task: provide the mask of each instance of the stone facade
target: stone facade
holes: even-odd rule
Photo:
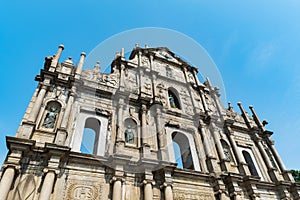
[[[286,169],[279,156],[270,137],[273,133],[265,129],[265,122],[261,122],[251,105],[251,117],[238,102],[241,114],[236,113],[230,103],[227,109],[221,105],[217,88],[212,86],[208,79],[202,84],[197,77],[197,69],[191,66],[166,48],[134,48],[127,60],[124,56],[124,50],[117,54],[111,65],[111,74],[100,72],[99,62],[92,70],[82,70],[85,54],[81,54],[80,61],[76,67],[70,58],[60,64],[59,59],[64,48],[62,44],[55,55],[46,57],[44,67],[36,78],[38,85],[15,137],[7,137],[8,154],[2,168],[0,187],[0,199],[25,200],[52,200],[57,199],[80,200],[97,200],[101,199],[124,200],[153,200],[179,200],[183,199],[198,200],[237,200],[300,199],[300,187]]]

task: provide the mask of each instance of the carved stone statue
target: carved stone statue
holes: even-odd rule
[[[126,143],[128,143],[133,144],[134,142],[134,134],[130,125],[128,125],[125,132],[125,139]]]
[[[55,120],[56,122],[57,112],[56,114],[57,108],[54,106],[52,106],[47,112],[47,113],[42,126],[46,128],[54,128]]]
[[[224,148],[224,152],[225,158],[227,161],[231,161],[231,158],[230,153],[228,148]]]
[[[169,96],[169,100],[171,108],[176,108],[175,100],[173,95],[170,93]]]

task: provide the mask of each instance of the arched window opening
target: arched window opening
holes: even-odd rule
[[[180,147],[174,140],[173,142],[173,146],[174,150],[175,160],[177,164],[177,168],[183,169],[183,165],[182,160]]]
[[[56,126],[57,121],[59,113],[60,113],[61,108],[61,104],[57,102],[53,101],[52,101],[47,104],[44,115],[42,125],[43,128],[48,129],[54,129]]]
[[[194,167],[193,160],[192,156],[188,139],[184,134],[176,132],[175,131],[172,135],[173,145],[174,149],[175,159],[178,165],[177,167],[180,168],[186,169],[190,169],[194,170]]]
[[[96,135],[94,130],[89,128],[85,128],[84,131],[81,145],[80,150],[80,152],[88,154],[93,154],[94,149],[95,137]]]
[[[251,174],[251,175],[256,176],[258,176],[258,173],[256,169],[253,161],[250,154],[246,151],[242,151],[243,157],[244,155],[245,160],[248,165],[249,170]]]
[[[232,157],[229,145],[223,140],[221,140],[221,145],[222,143],[223,150],[225,157],[226,160],[229,161],[233,161],[232,158]]]
[[[168,92],[169,103],[171,108],[174,108],[181,109],[179,101],[177,97],[174,92],[169,89]]]
[[[133,119],[129,118],[125,120],[124,127],[125,130],[124,135],[126,144],[132,145],[136,145],[137,143],[137,124]]]
[[[91,154],[95,154],[97,153],[98,145],[100,130],[100,121],[94,118],[88,118],[85,123],[85,126],[82,139],[80,150],[83,153]]]

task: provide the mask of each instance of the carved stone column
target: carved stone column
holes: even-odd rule
[[[147,129],[146,114],[147,109],[146,105],[142,105],[141,111],[142,131],[142,140],[143,156],[145,157],[150,156],[151,152],[150,151],[150,146],[149,139],[150,141],[149,134]]]
[[[42,85],[42,86],[35,102],[33,106],[29,116],[28,119],[31,122],[35,122],[40,109],[44,98],[46,93],[47,87],[46,85]]]
[[[64,46],[63,45],[59,45],[58,51],[57,52],[55,56],[54,56],[52,61],[51,64],[49,71],[54,72],[58,63],[59,59],[61,54],[64,49]]]
[[[282,173],[285,180],[294,182],[294,179],[290,172],[286,170],[286,168],[279,155],[274,145],[274,141],[272,141],[269,137],[269,144],[271,151],[274,156],[277,163]]]
[[[67,130],[70,117],[71,109],[74,102],[74,98],[75,94],[74,95],[75,88],[73,87],[69,97],[68,101],[63,117],[62,122],[60,128],[60,129],[57,134],[55,141],[55,143],[60,145],[64,145],[64,144],[66,140],[67,134]]]
[[[211,123],[213,133],[211,134],[213,134],[213,138],[216,145],[217,149],[219,153],[220,159],[221,161],[226,160],[226,159],[223,149],[220,139],[219,133],[217,132],[218,130],[215,125],[216,124]]]
[[[146,113],[147,109],[146,105],[142,105],[141,111],[142,119],[142,142],[143,146],[146,145],[144,146],[149,146],[149,136],[147,132],[146,125],[147,127],[146,117]]]
[[[5,170],[3,175],[1,179],[0,186],[0,199],[2,200],[6,200],[11,187],[12,183],[14,179],[15,173],[15,168],[12,166],[8,166]]]
[[[239,150],[235,141],[233,137],[233,132],[229,126],[226,126],[227,131],[227,135],[230,143],[233,149],[233,151],[238,163],[240,173],[244,175],[250,175],[250,172],[244,159]]]
[[[61,128],[65,128],[66,130],[69,120],[69,118],[72,106],[74,101],[75,91],[74,92],[75,88],[72,88],[73,91],[71,91],[68,101],[64,114],[63,119],[61,124]]]
[[[122,127],[121,129],[123,122],[123,111],[124,103],[124,99],[119,99],[118,106],[118,119],[117,126],[118,124],[117,136],[117,140],[116,140],[117,142],[124,141],[124,135],[123,137]]]
[[[43,182],[42,188],[40,193],[39,200],[49,200],[53,189],[56,173],[56,172],[52,170],[48,171],[48,169],[45,169],[44,172],[46,172],[46,175]]]
[[[123,91],[124,91],[125,83],[124,84],[125,80],[125,76],[124,72],[125,68],[124,64],[121,64],[121,65],[120,69],[121,67],[120,74],[120,90]]]
[[[173,198],[172,185],[169,183],[165,182],[163,185],[164,189],[164,192],[165,200],[173,200]]]
[[[259,151],[261,154],[268,170],[270,178],[271,178],[271,180],[275,182],[280,180],[277,171],[273,166],[269,158],[269,157],[266,152],[264,147],[263,146],[262,141],[257,135],[256,141]]]
[[[192,90],[190,84],[192,84],[189,79],[188,76],[187,72],[187,68],[185,67],[183,67],[183,70],[185,78],[187,84],[186,86],[188,89],[189,95],[191,98],[194,110],[195,113],[199,113],[200,110],[199,109],[196,105],[198,104],[196,102],[194,96],[192,92],[193,88]]]
[[[156,108],[156,119],[157,131],[158,139],[160,154],[161,154],[160,156],[161,158],[160,159],[164,161],[168,161],[168,150],[166,146],[166,138],[164,130],[164,127],[162,126],[161,119],[161,108],[157,107]]]
[[[207,131],[205,129],[205,123],[201,120],[200,119],[199,127],[201,131],[203,138],[203,143],[205,152],[207,157],[213,157],[212,150],[210,145],[208,141],[207,135]]]
[[[202,90],[199,90],[199,94],[201,99],[203,108],[205,112],[208,112],[208,109],[206,104],[204,95]]]
[[[81,74],[84,61],[84,59],[86,55],[85,51],[84,53],[83,51],[81,54],[79,63],[76,70],[75,77],[75,78],[80,79]]]
[[[47,143],[45,148],[49,149],[49,153],[51,156],[48,161],[48,164],[46,169],[45,167],[43,171],[45,175],[44,182],[43,180],[41,191],[39,196],[39,200],[49,200],[54,187],[55,182],[55,178],[60,172],[60,163],[61,157],[70,149],[66,147],[63,150],[61,146],[61,151],[56,148],[56,145],[48,144]]]
[[[152,200],[153,198],[153,190],[152,186],[154,185],[154,182],[150,180],[145,180],[143,181],[144,189],[144,200]]]
[[[220,191],[220,200],[230,200],[230,198],[228,196],[225,191]]]
[[[153,198],[153,190],[152,186],[156,184],[155,183],[153,180],[153,175],[151,171],[152,170],[145,170],[144,181],[143,180],[142,184],[144,187],[144,200],[152,200]]]
[[[209,172],[219,172],[221,171],[216,159],[215,155],[213,155],[212,147],[209,140],[208,135],[208,133],[205,126],[206,126],[204,122],[201,120],[200,119],[199,126],[203,139],[203,143],[204,149],[206,156],[206,164]]]
[[[49,80],[44,80],[44,84],[43,82],[40,90],[41,91],[39,91],[35,101],[27,119],[27,121],[24,121],[21,126],[20,133],[16,136],[22,138],[30,139],[31,135],[36,124],[35,123],[39,112],[45,96],[47,89],[47,84],[45,84],[45,82],[49,83]]]
[[[119,177],[113,177],[111,181],[112,184],[113,182],[113,196],[112,200],[122,200],[122,182],[124,181],[123,178]]]

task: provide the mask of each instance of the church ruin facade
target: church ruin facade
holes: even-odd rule
[[[77,200],[96,200],[100,199],[123,200],[205,200],[247,200],[300,199],[300,188],[286,168],[274,146],[274,142],[270,137],[273,133],[265,129],[265,123],[260,120],[252,106],[250,106],[251,116],[246,112],[241,103],[237,103],[242,114],[237,113],[230,104],[226,109],[220,102],[218,88],[213,86],[208,79],[202,83],[197,76],[197,69],[178,57],[167,48],[163,47],[153,48],[135,46],[127,60],[124,55],[124,50],[116,54],[111,64],[111,73],[102,73],[98,62],[93,69],[82,70],[86,53],[82,53],[76,67],[71,58],[59,63],[64,46],[60,45],[56,54],[45,58],[44,67],[35,79],[38,84],[15,137],[6,137],[8,153],[2,168],[0,187],[0,200],[52,200],[56,199]]]

